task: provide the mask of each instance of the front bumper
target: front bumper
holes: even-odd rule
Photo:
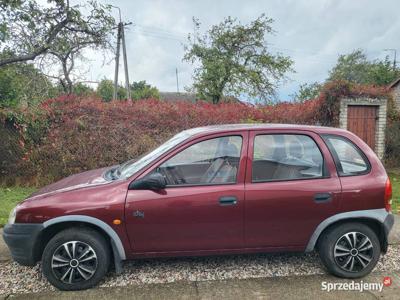
[[[32,266],[36,264],[37,260],[36,255],[36,251],[37,241],[43,228],[43,224],[23,224],[16,223],[14,224],[8,224],[4,227],[3,234],[3,238],[10,250],[12,258],[17,262],[22,265]]]

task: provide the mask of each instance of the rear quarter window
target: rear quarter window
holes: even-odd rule
[[[347,138],[341,136],[331,135],[324,135],[322,136],[334,158],[337,170],[340,176],[347,176],[362,175],[368,173],[370,169],[370,164],[367,158],[363,152],[351,141]]]

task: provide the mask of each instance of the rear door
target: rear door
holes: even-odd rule
[[[282,247],[286,249],[292,248],[300,250],[304,248],[318,224],[338,211],[341,192],[341,187],[331,155],[319,135],[306,131],[290,131],[286,130],[278,131],[267,130],[263,131],[251,131],[249,138],[249,161],[246,172],[245,235],[245,247]]]

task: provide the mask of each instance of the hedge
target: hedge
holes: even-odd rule
[[[42,185],[77,172],[116,164],[140,156],[182,130],[195,127],[215,124],[260,122],[273,123],[288,123],[336,126],[338,113],[338,98],[343,96],[354,97],[369,95],[376,97],[387,97],[385,90],[371,87],[363,87],[351,85],[345,82],[337,82],[325,87],[318,98],[300,103],[283,102],[274,105],[254,106],[241,103],[222,103],[216,105],[204,102],[191,103],[185,102],[165,102],[153,99],[140,100],[132,102],[120,101],[104,102],[96,98],[82,98],[75,96],[63,96],[43,102],[37,110],[22,110],[4,113],[0,111],[0,136],[4,142],[0,145],[1,165],[0,181],[7,184],[23,183],[34,185]],[[15,135],[5,141],[2,137],[2,130],[10,137],[10,129]]]

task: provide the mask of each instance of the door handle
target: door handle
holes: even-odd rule
[[[227,206],[236,205],[237,203],[237,198],[234,196],[224,196],[219,198],[219,202],[220,206]]]
[[[314,195],[314,201],[317,203],[328,202],[332,200],[332,193],[328,192],[329,193],[318,193]]]

